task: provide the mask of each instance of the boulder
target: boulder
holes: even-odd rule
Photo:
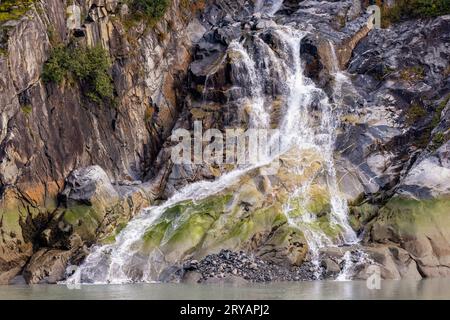
[[[321,261],[321,265],[324,269],[325,275],[326,277],[330,277],[339,274],[341,270],[340,266],[336,262],[329,258],[325,258],[325,259]]]
[[[67,264],[72,253],[70,251],[50,249],[48,248],[42,248],[34,254],[30,261],[27,265],[23,272],[23,276],[28,284],[46,283],[53,284],[64,279],[65,277],[65,272]]]

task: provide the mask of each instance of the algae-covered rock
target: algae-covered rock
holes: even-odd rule
[[[25,225],[32,222],[32,213],[38,211],[34,209],[27,211],[28,205],[20,201],[20,196],[14,189],[6,189],[1,196],[0,201],[0,284],[7,284],[20,272],[27,261],[32,254],[33,250],[32,237],[33,235],[32,224],[26,229]]]
[[[231,197],[230,195],[224,195],[220,196],[213,196],[195,203],[192,201],[186,201],[175,205],[167,209],[161,216],[146,232],[144,236],[144,251],[148,252],[158,247],[166,256],[168,260],[175,261],[193,252],[201,243],[206,233],[222,212],[226,211],[226,206]]]
[[[402,248],[408,251],[417,263],[421,273],[427,276],[449,276],[450,264],[450,198],[424,199],[420,200],[398,196],[390,200],[380,211],[379,215],[369,229],[371,240],[378,242],[392,241],[400,244]]]

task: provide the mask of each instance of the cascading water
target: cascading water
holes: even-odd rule
[[[287,78],[282,89],[284,101],[282,111],[284,115],[279,119],[278,124],[281,139],[270,143],[280,143],[280,154],[248,167],[237,169],[212,182],[196,182],[185,187],[162,205],[146,209],[137,217],[130,221],[126,228],[117,236],[114,244],[94,247],[85,261],[68,281],[84,281],[98,283],[122,283],[138,281],[154,281],[151,271],[158,267],[158,261],[165,259],[154,253],[144,257],[140,251],[143,244],[143,236],[148,228],[158,219],[165,210],[178,203],[188,200],[197,201],[220,192],[237,181],[242,176],[254,168],[266,165],[281,154],[294,150],[300,155],[304,153],[315,154],[322,167],[327,194],[330,204],[329,225],[339,236],[332,238],[318,226],[318,219],[313,213],[308,211],[308,206],[315,176],[310,178],[297,187],[283,206],[283,212],[289,224],[301,230],[307,240],[310,251],[310,258],[319,271],[319,251],[320,247],[357,242],[357,237],[348,222],[346,201],[340,196],[333,157],[335,134],[338,124],[336,110],[323,90],[317,87],[312,80],[305,76],[300,55],[301,41],[306,34],[292,27],[278,26],[274,32],[280,46],[275,50],[265,43],[260,43],[267,53],[265,66],[270,65]],[[250,88],[249,127],[256,128],[268,128],[272,119],[269,106],[264,95],[262,77],[271,73],[266,70],[259,70],[260,64],[256,65],[255,60],[242,43],[235,40],[230,44],[227,52],[235,57],[237,69],[245,71],[245,83]],[[334,103],[339,103],[341,89],[335,85]],[[337,68],[334,73],[339,85],[342,78]],[[306,169],[299,167],[290,169],[300,171]]]
[[[250,105],[248,105],[249,125],[252,128],[257,128],[261,129],[269,127],[270,116],[265,107],[265,100],[261,83],[257,74],[254,60],[250,58],[248,53],[240,42],[233,40],[229,46],[228,52],[233,52],[237,57],[238,70],[245,70],[247,78],[249,79],[249,86],[252,100]]]
[[[269,15],[273,15],[282,7],[283,1],[284,0],[256,0],[255,5],[255,11],[257,12],[261,12],[266,13]]]

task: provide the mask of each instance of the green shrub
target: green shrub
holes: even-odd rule
[[[108,72],[111,64],[108,53],[102,47],[98,46],[91,48],[78,47],[72,50],[63,46],[59,46],[54,49],[49,60],[45,63],[42,75],[43,81],[48,82],[61,83],[67,76],[72,76],[83,84],[88,89],[85,96],[96,102],[100,102],[106,99],[113,99],[114,95],[114,91],[112,79]]]
[[[417,103],[413,103],[410,107],[407,112],[406,116],[407,116],[406,120],[407,124],[412,125],[414,124],[423,118],[427,116],[427,112],[425,108],[421,105]]]
[[[382,22],[383,26],[387,26],[393,22],[397,22],[410,19],[421,18],[426,18],[435,17],[448,14],[450,13],[450,0],[397,0],[394,6],[389,8],[385,6],[382,9]]]
[[[16,20],[20,18],[28,11],[35,0],[20,0],[22,1],[14,0],[2,0],[0,3],[0,24],[7,21],[12,20]]]
[[[152,25],[156,24],[164,15],[171,4],[171,0],[131,0],[130,7],[132,12],[134,16],[140,19],[143,18],[145,19]]]

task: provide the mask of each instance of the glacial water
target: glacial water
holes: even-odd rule
[[[267,299],[301,300],[382,299],[450,299],[450,281],[442,281],[442,279],[428,279],[417,281],[408,280],[390,281],[382,281],[380,289],[369,290],[365,281],[321,281],[261,284],[251,284],[243,286],[223,285],[146,284],[104,285],[82,285],[80,289],[69,289],[64,285],[16,285],[0,287],[0,299],[28,299],[32,300],[59,299],[74,299],[78,300],[89,299],[119,299],[142,300],[181,300],[185,299],[194,300],[231,300],[248,299],[252,300]]]

